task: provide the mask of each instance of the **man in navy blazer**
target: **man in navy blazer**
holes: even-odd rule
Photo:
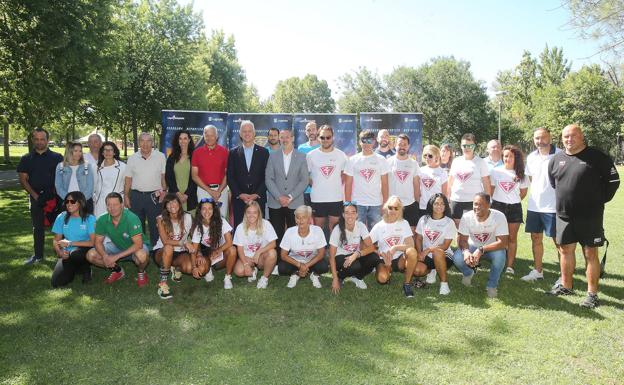
[[[246,120],[241,122],[239,134],[242,144],[231,150],[228,157],[227,172],[227,182],[232,194],[232,203],[234,219],[234,230],[240,222],[241,224],[246,204],[252,201],[257,201],[261,208],[265,207],[266,201],[266,194],[265,173],[269,156],[268,150],[255,144],[255,127],[252,121]]]

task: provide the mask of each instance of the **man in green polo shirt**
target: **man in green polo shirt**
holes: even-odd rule
[[[106,198],[107,213],[102,215],[97,219],[95,229],[95,247],[87,253],[87,259],[91,264],[103,268],[111,269],[113,273],[103,282],[110,284],[123,278],[125,274],[118,262],[123,261],[132,261],[138,268],[137,284],[140,288],[148,284],[148,278],[144,271],[149,261],[148,247],[143,243],[142,225],[138,217],[129,210],[124,208],[122,195],[113,191]],[[105,237],[110,238],[105,243]]]

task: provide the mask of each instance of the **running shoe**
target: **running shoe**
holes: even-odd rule
[[[214,275],[211,267],[210,269],[206,275],[204,277],[205,281],[209,283],[213,281],[214,279]]]
[[[413,298],[414,296],[412,285],[409,283],[404,283],[403,286],[403,291],[406,298]]]
[[[262,276],[258,281],[257,285],[257,289],[265,289],[268,287],[268,283],[269,281],[267,277]]]
[[[414,279],[414,281],[412,283],[413,287],[417,289],[422,289],[426,287],[426,282],[419,279]]]
[[[137,276],[137,283],[138,287],[142,287],[147,285],[149,282],[149,280],[147,274],[144,272],[139,272]]]
[[[125,273],[123,269],[123,267],[121,270],[117,272],[113,271],[104,281],[104,283],[109,284],[111,284],[125,277]]]
[[[543,272],[540,272],[534,269],[532,269],[529,273],[521,278],[521,280],[529,282],[535,281],[539,279],[544,279]]]
[[[467,276],[463,275],[462,278],[462,284],[465,286],[469,287],[471,286],[471,282],[473,277],[475,273],[473,271],[471,274]]]
[[[294,288],[297,284],[297,283],[300,278],[297,274],[293,274],[292,276],[291,274],[289,281],[287,285],[287,288]]]
[[[497,296],[497,288],[486,288],[487,292],[487,296],[490,298],[496,298]]]
[[[436,275],[437,273],[435,269],[433,269],[427,274],[426,279],[426,283],[429,284],[434,284],[436,281]]]
[[[562,280],[561,275],[555,282],[552,287],[551,290],[555,290],[556,288],[562,284]]]
[[[580,306],[585,308],[594,309],[595,307],[599,306],[599,300],[597,294],[588,293],[584,300],[580,302]]]
[[[366,283],[362,280],[355,277],[351,277],[351,280],[355,285],[358,289],[367,289],[367,287]]]
[[[227,275],[227,273],[224,278],[224,289],[228,290],[233,288],[232,280],[231,279],[231,275]]]
[[[182,272],[178,269],[173,266],[172,265],[170,269],[171,271],[171,280],[175,282],[180,282],[182,278]]]
[[[513,275],[515,274],[515,269],[514,271],[513,267],[507,267],[505,271],[506,274]]]
[[[448,283],[449,282],[441,282],[440,285],[439,294],[442,295],[446,295],[450,294],[450,289]]]
[[[161,281],[158,286],[158,294],[161,299],[169,299],[173,297],[172,292],[169,286],[166,281]]]
[[[31,265],[36,264],[44,260],[43,259],[42,257],[37,257],[33,255],[34,256],[32,256],[24,261],[23,264],[26,265]]]
[[[255,266],[251,276],[249,277],[248,278],[248,282],[252,282],[256,281],[257,277],[258,268],[256,267]]]
[[[573,295],[575,291],[565,288],[563,285],[559,284],[558,285],[549,291],[546,292],[547,295],[558,296],[562,296]]]
[[[322,288],[319,278],[314,272],[310,273],[310,279],[312,283],[313,287],[317,288],[318,289]]]

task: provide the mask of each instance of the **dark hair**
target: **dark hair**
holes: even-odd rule
[[[376,136],[375,135],[371,130],[364,130],[360,132],[359,137],[361,139],[375,139]]]
[[[534,133],[538,131],[544,131],[550,135],[551,133],[549,129],[545,127],[538,127],[533,130],[533,134]]]
[[[477,192],[474,197],[480,197],[484,200],[485,200],[488,205],[491,204],[491,200],[490,195],[484,192]]]
[[[292,136],[294,135],[292,130],[289,128],[282,128],[278,131],[281,132],[285,132],[285,131],[290,133],[291,137]]]
[[[447,198],[444,194],[440,193],[434,193],[430,198],[427,203],[426,210],[426,215],[430,217],[431,218],[433,218],[433,207],[434,203],[437,198],[442,198],[442,199],[444,203],[445,207],[443,215],[449,217],[451,217],[451,211],[449,202]]]
[[[183,209],[182,203],[176,193],[167,193],[164,198],[162,204],[162,210],[161,214],[162,220],[165,230],[168,235],[173,235],[173,227],[171,215],[167,208],[167,204],[172,201],[177,201],[178,205],[179,205],[178,218],[176,218],[180,224],[181,234],[185,234],[184,221],[184,215],[185,213]]]
[[[79,208],[79,215],[83,222],[85,222],[89,214],[87,211],[87,205],[85,197],[83,193],[79,191],[73,191],[66,194],[65,201],[70,197],[77,201]],[[69,212],[65,214],[64,223],[67,224],[70,218]]]
[[[32,134],[36,133],[40,133],[41,132],[45,133],[46,139],[47,141],[49,138],[49,133],[46,129],[39,127],[38,127],[33,130]]]
[[[516,174],[516,181],[521,181],[525,176],[525,170],[524,159],[522,151],[517,146],[513,145],[507,145],[503,148],[503,152],[506,150],[511,151],[514,157],[514,170]]]
[[[200,233],[200,237],[203,238],[203,217],[201,213],[202,206],[208,204],[212,205],[213,213],[210,219],[209,228],[210,245],[208,246],[213,250],[218,248],[221,237],[223,223],[222,220],[217,202],[213,201],[212,202],[206,201],[200,201],[196,209],[196,214],[191,232],[194,232],[197,228]]]
[[[332,137],[334,134],[333,129],[330,125],[326,124],[324,124],[319,128],[318,132],[320,132],[324,130],[330,131],[332,133]]]
[[[275,127],[272,127],[268,129],[268,132],[275,131],[277,131],[279,133],[280,130],[279,129]]]
[[[397,136],[397,140],[399,139],[406,140],[410,145],[410,140],[409,136],[408,136],[405,134],[402,133]]]
[[[467,134],[462,135],[461,140],[472,141],[470,142],[476,143],[476,139],[474,134],[470,133],[465,133]]]
[[[107,146],[111,146],[113,149],[113,154],[114,152],[113,158],[117,160],[118,161],[120,161],[120,152],[118,148],[114,142],[110,141],[104,141],[102,145],[99,150],[99,157],[97,167],[101,167],[101,165],[104,159],[104,147]]]
[[[181,147],[179,143],[179,139],[181,134],[185,134],[189,137],[188,154],[189,159],[190,159],[195,148],[194,142],[192,137],[190,133],[185,129],[176,131],[172,139],[172,143],[171,144],[172,148],[172,152],[170,156],[177,162],[180,160],[181,152],[182,152]]]
[[[454,153],[452,145],[448,143],[444,143],[440,146],[440,150],[445,149],[448,151],[449,155],[449,159],[448,164],[444,164],[450,169],[453,161],[454,155]],[[442,165],[443,164],[442,155],[440,152],[440,165]]]
[[[120,203],[123,203],[123,198],[121,194],[117,192],[112,192],[106,195],[105,202],[106,202],[110,199],[118,199]]]
[[[339,241],[341,245],[345,245],[347,241],[346,232],[346,222],[343,215],[342,215],[340,215],[338,224],[340,233],[340,237]],[[357,205],[350,204],[352,205],[343,206],[343,214],[344,214],[345,209],[348,207],[353,207],[356,211],[357,214],[358,210]]]

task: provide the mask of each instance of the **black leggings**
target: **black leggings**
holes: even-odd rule
[[[289,276],[295,274],[299,271],[297,267],[281,259],[278,263],[278,271],[280,275],[285,275]],[[308,269],[318,275],[320,275],[329,272],[329,266],[327,260],[324,258]]]
[[[59,258],[52,274],[51,283],[54,288],[66,285],[73,281],[75,275],[85,273],[89,271],[90,265],[86,258],[86,255],[90,248],[88,247],[79,247],[70,253],[68,259],[63,259]]]
[[[352,263],[348,268],[344,268],[344,262],[349,255],[337,255],[335,258],[338,278],[342,280],[348,277],[354,276],[359,279],[363,279],[367,275],[372,272],[375,267],[379,264],[381,260],[377,254],[373,252],[365,256],[361,256]]]

